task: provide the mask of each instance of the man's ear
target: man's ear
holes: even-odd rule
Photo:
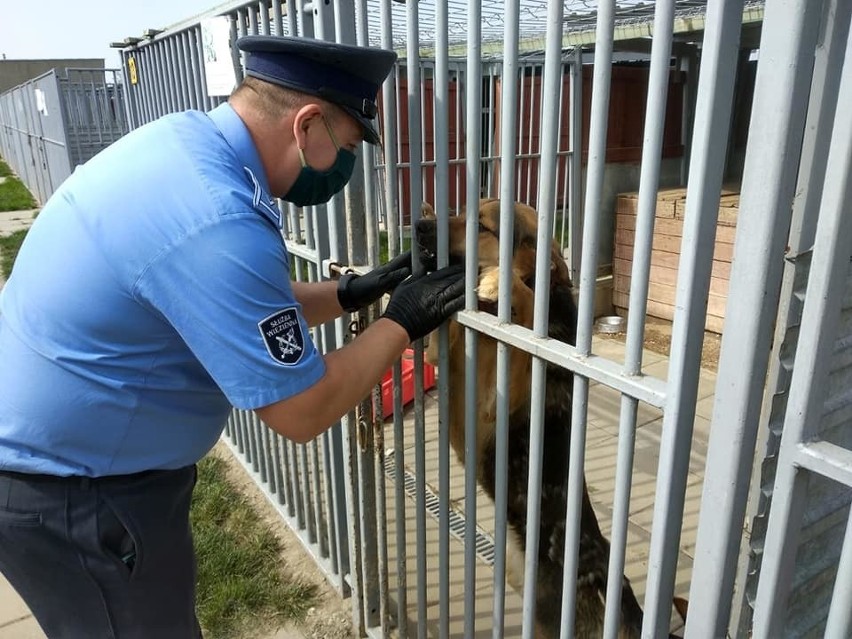
[[[300,108],[296,113],[293,122],[293,134],[299,148],[304,149],[306,145],[306,138],[308,129],[312,121],[316,118],[322,118],[322,111],[319,105],[315,103],[308,103]]]

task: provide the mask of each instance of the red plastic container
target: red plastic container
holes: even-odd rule
[[[414,400],[414,372],[413,349],[407,349],[401,358],[402,370],[402,402],[404,406]],[[382,399],[383,419],[387,419],[393,412],[393,380],[392,369],[389,369],[383,377],[381,386],[382,392]],[[431,389],[435,386],[435,368],[424,361],[423,372],[424,391]]]

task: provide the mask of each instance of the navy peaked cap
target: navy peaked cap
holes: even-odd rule
[[[321,98],[342,108],[363,126],[365,141],[375,145],[380,138],[373,123],[377,113],[376,100],[379,89],[390,72],[397,57],[396,52],[378,48],[339,44],[311,38],[252,35],[239,38],[236,43],[237,47],[248,54],[246,61],[246,75]]]

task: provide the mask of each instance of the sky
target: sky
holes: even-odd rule
[[[163,28],[204,12],[222,4],[222,0],[145,0],[129,3],[100,0],[40,0],[36,3],[17,0],[0,0],[0,58],[14,59],[47,58],[103,58],[107,68],[117,68],[121,65],[118,50],[109,48],[110,42],[120,41],[129,36],[141,36],[143,31],[150,28]]]

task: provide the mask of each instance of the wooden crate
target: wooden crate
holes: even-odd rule
[[[660,189],[656,204],[654,232],[652,245],[647,314],[667,320],[673,320],[678,268],[680,260],[686,197],[686,188]],[[739,202],[739,191],[725,188],[720,199],[719,219],[716,232],[705,329],[721,334],[724,319]],[[638,193],[624,193],[617,196],[613,270],[614,274],[613,304],[620,313],[628,310],[638,201]]]

